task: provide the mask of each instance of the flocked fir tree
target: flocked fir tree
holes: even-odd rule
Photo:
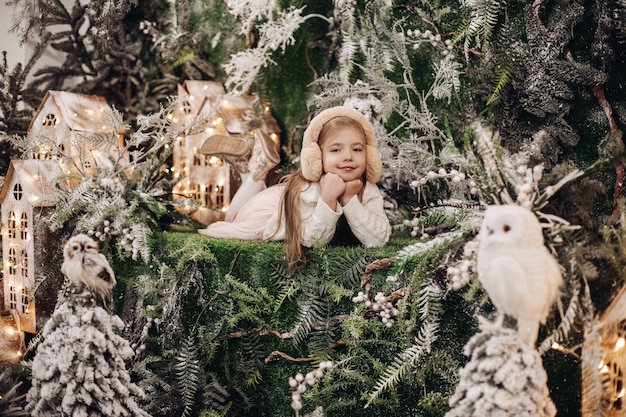
[[[120,335],[125,325],[118,316],[112,315],[97,304],[95,294],[84,286],[70,284],[63,294],[57,307],[41,333],[41,339],[32,362],[32,386],[28,392],[26,409],[33,416],[69,415],[76,416],[149,416],[142,409],[138,402],[143,396],[143,392],[132,380],[126,368],[126,361],[130,360],[134,354],[129,342]]]
[[[464,352],[471,359],[460,371],[458,387],[450,399],[451,410],[444,415],[448,417],[478,417],[482,416],[503,417],[510,416],[543,417],[555,417],[557,410],[550,397],[547,382],[547,375],[542,363],[541,355],[534,349],[519,341],[514,330],[494,327],[490,329],[491,324],[484,323],[481,331],[470,339],[466,345]]]
[[[130,179],[119,170],[105,172],[90,185],[61,190],[52,225],[69,233],[76,230],[101,234],[105,249],[115,251],[130,272],[139,267],[129,259],[153,260],[139,277],[129,276],[124,311],[130,324],[125,334],[143,348],[144,357],[133,365],[151,399],[151,414],[271,415],[268,397],[288,407],[287,372],[280,372],[276,358],[293,367],[332,359],[336,365],[303,397],[303,411],[329,415],[444,415],[452,397],[450,415],[478,415],[488,404],[502,410],[516,407],[539,415],[554,416],[539,355],[558,345],[578,346],[596,305],[601,309],[611,288],[626,281],[622,260],[611,255],[617,240],[601,240],[617,221],[623,171],[621,127],[625,118],[619,69],[624,60],[619,37],[609,38],[610,30],[624,30],[624,2],[617,1],[612,15],[600,0],[583,15],[582,5],[543,1],[526,6],[498,1],[440,2],[336,1],[302,7],[301,2],[231,1],[136,1],[92,2],[69,9],[56,0],[17,2],[24,17],[20,33],[27,37],[48,26],[64,26],[51,45],[68,56],[62,68],[45,68],[23,97],[28,104],[36,107],[37,88],[74,88],[83,92],[104,94],[128,116],[153,112],[132,121],[135,143],[150,156],[139,160]],[[240,244],[154,234],[168,205],[165,161],[175,130],[167,124],[163,101],[183,79],[217,76],[233,91],[287,92],[274,102],[289,125],[286,167],[298,154],[297,138],[309,112],[301,110],[306,100],[312,110],[345,103],[365,112],[375,124],[385,167],[383,187],[396,234],[412,239],[379,254],[388,256],[370,263],[369,252],[315,251],[315,264],[295,278],[285,273],[270,254],[261,263]],[[533,207],[545,222],[546,241],[567,271],[562,317],[549,319],[537,352],[516,345],[506,332],[475,335],[465,350],[474,355],[457,380],[464,338],[475,329],[474,314],[489,307],[474,274],[474,237],[484,205],[515,202]],[[55,317],[69,315],[78,324],[89,315],[106,323],[106,312],[77,314],[92,302],[79,292],[68,294]],[[20,93],[20,71],[4,67],[4,86],[11,104]],[[595,36],[589,49],[574,30],[587,15]],[[59,320],[46,326],[44,342],[57,333],[79,336]],[[495,363],[519,370],[516,379],[502,380]],[[26,116],[2,108],[4,119],[25,122]],[[137,226],[139,239],[125,239],[128,224]],[[487,134],[480,123],[472,124],[479,114],[496,132]],[[596,173],[612,166],[616,181]],[[308,76],[294,77],[300,64],[308,70]],[[123,341],[118,340],[118,355],[128,351]],[[512,391],[520,393],[518,403],[508,400]],[[36,378],[33,392],[46,393]],[[267,243],[255,255],[276,249]],[[613,199],[601,198],[614,185]],[[532,405],[521,406],[528,397],[537,399]],[[166,247],[149,246],[151,237]],[[490,383],[471,382],[473,374]],[[495,401],[479,403],[483,393]],[[13,129],[3,129],[4,134],[23,133]],[[42,31],[44,43],[54,36]],[[69,396],[68,405],[81,399]]]

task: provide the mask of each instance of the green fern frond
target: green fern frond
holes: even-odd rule
[[[499,101],[504,90],[510,83],[513,73],[511,68],[507,66],[503,65],[499,65],[496,71],[496,82],[493,91],[489,97],[486,104],[490,106],[494,104]]]
[[[232,405],[228,400],[230,396],[228,389],[218,382],[217,374],[209,374],[208,377],[211,381],[205,387],[203,397],[203,403],[205,408],[210,410],[215,414],[207,414],[213,416],[226,416]],[[204,411],[203,413],[200,415],[204,415]]]
[[[345,256],[338,259],[332,264],[330,273],[335,276],[340,276],[343,278],[342,282],[351,287],[360,285],[360,280],[367,266],[372,261],[365,253],[354,251],[346,252]]]
[[[441,304],[445,291],[434,282],[430,280],[420,291],[418,305],[420,316],[420,320],[424,321],[432,317],[438,317],[443,312],[443,308]]]
[[[175,358],[175,362],[173,366],[176,373],[177,385],[181,395],[184,409],[181,417],[187,417],[191,411],[195,401],[195,397],[199,386],[199,378],[200,370],[197,355],[198,348],[195,344],[195,337],[189,334]]]
[[[379,379],[369,397],[366,407],[373,403],[383,392],[396,386],[403,378],[408,373],[413,370],[422,356],[430,352],[432,343],[436,340],[439,326],[434,322],[427,322],[422,325],[417,336],[416,343],[398,355],[392,364],[387,368]]]
[[[245,357],[254,360],[260,360],[266,356],[266,352],[260,335],[258,331],[249,331],[244,333],[241,340],[242,342],[242,346]]]
[[[313,324],[325,321],[328,316],[328,310],[329,306],[327,301],[314,294],[308,294],[306,298],[299,302],[300,313],[297,324],[292,331],[294,344],[300,344],[307,336],[311,332]]]
[[[300,286],[298,284],[295,280],[291,280],[288,282],[283,282],[279,283],[279,290],[276,296],[273,309],[275,313],[279,311],[282,306],[284,305],[285,301],[289,300],[300,290]]]
[[[250,369],[247,371],[243,381],[243,385],[248,388],[253,388],[258,386],[262,381],[262,375],[259,369],[255,368],[254,369]]]

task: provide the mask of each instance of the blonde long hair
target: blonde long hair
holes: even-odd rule
[[[307,261],[302,245],[302,220],[300,208],[300,196],[303,190],[305,190],[313,183],[303,177],[301,165],[296,171],[284,177],[281,182],[285,183],[279,206],[279,220],[277,231],[281,229],[282,222],[284,221],[285,230],[284,241],[284,247],[288,271],[294,272],[302,268],[306,265]],[[362,134],[363,139],[365,142],[365,134],[361,125],[358,121],[346,116],[338,116],[325,123],[318,136],[318,143],[321,147],[324,141],[329,135],[333,134],[342,129],[349,128],[357,128]],[[366,170],[361,178],[364,184],[366,183]],[[364,186],[358,194],[359,201],[361,200]]]

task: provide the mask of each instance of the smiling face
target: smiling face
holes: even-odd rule
[[[363,133],[359,127],[352,124],[342,124],[323,132],[319,136],[323,138],[320,142],[320,147],[322,151],[322,164],[324,173],[334,173],[340,176],[345,182],[357,179],[362,179],[366,168],[366,145]]]

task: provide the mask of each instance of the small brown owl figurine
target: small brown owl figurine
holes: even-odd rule
[[[99,246],[92,238],[84,234],[80,234],[70,238],[64,247],[64,261],[62,265],[61,270],[69,280],[71,282],[79,286],[83,284],[97,296],[106,302],[111,296],[111,290],[116,284],[116,280],[113,272],[105,256],[99,252]]]

